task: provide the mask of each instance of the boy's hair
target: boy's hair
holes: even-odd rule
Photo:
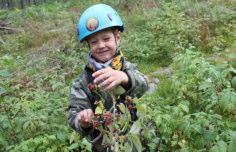
[[[115,35],[116,32],[121,30],[118,27],[109,27],[109,28],[106,28],[97,32],[100,32],[101,31],[111,30],[112,33]],[[85,41],[87,41],[87,38],[88,38],[94,34],[95,34],[95,33],[92,34],[86,37],[86,38],[84,38]],[[96,33],[98,33],[96,32]]]
[[[112,31],[115,31],[117,29],[122,32],[124,30],[124,26],[122,21],[120,17],[116,11],[110,6],[105,4],[98,4],[94,5],[85,10],[81,16],[78,22],[77,29],[77,31],[80,42],[82,42],[89,36],[97,32],[108,28],[112,28]]]

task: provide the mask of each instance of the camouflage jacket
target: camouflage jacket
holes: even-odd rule
[[[94,100],[93,93],[88,89],[87,85],[93,81],[92,75],[92,71],[87,68],[85,68],[85,69],[81,75],[73,81],[72,87],[70,91],[69,98],[69,112],[68,121],[71,127],[78,132],[83,136],[90,136],[90,138],[94,138],[98,135],[97,134],[92,127],[87,128],[85,129],[80,127],[79,123],[76,123],[76,115],[81,111],[85,109],[90,109],[95,110],[94,103],[93,105]],[[146,77],[141,73],[140,73],[135,65],[125,60],[124,60],[122,69],[127,75],[129,79],[128,86],[123,88],[127,91],[122,95],[126,95],[139,98],[140,97],[145,93],[148,88],[148,83]],[[109,99],[108,95],[107,97],[105,92],[104,91],[105,104],[105,108],[108,109],[112,107],[111,99]]]

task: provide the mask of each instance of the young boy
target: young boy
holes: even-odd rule
[[[95,83],[102,90],[102,94],[105,101],[104,106],[107,111],[111,109],[113,103],[111,97],[106,93],[121,85],[125,92],[119,96],[124,99],[126,96],[133,97],[141,97],[148,88],[148,84],[144,75],[137,70],[136,66],[125,60],[122,54],[118,48],[121,38],[120,32],[123,32],[124,28],[123,23],[118,14],[112,7],[104,4],[96,4],[84,11],[79,20],[77,29],[80,42],[87,42],[90,50],[88,57],[88,63],[85,68],[83,73],[78,78],[74,80],[69,97],[69,115],[68,120],[71,127],[80,133],[81,136],[89,138],[93,143],[93,151],[107,151],[107,147],[101,145],[102,140],[99,136],[99,131],[92,127],[92,121],[96,107],[95,101],[100,97],[88,88],[88,84]],[[131,114],[132,120],[137,120],[136,111]]]

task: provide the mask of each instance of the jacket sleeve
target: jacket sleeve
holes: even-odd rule
[[[87,94],[86,93],[83,86],[83,77],[81,76],[75,80],[74,81],[72,85],[72,87],[69,94],[69,103],[68,107],[69,113],[68,120],[69,124],[72,128],[78,132],[83,136],[86,136],[91,133],[89,132],[93,130],[89,128],[87,129],[85,129],[81,128],[80,124],[78,122],[77,116],[79,112],[85,109],[91,109],[91,105]]]
[[[125,61],[124,67],[123,70],[128,75],[130,83],[130,88],[126,91],[125,95],[130,95],[128,96],[140,98],[148,89],[148,82],[146,76],[139,71],[135,65],[130,63],[130,62]]]

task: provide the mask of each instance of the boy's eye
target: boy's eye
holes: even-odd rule
[[[93,45],[97,43],[97,41],[91,41],[90,43]]]
[[[109,41],[111,39],[109,37],[105,37],[104,40],[105,41]]]

